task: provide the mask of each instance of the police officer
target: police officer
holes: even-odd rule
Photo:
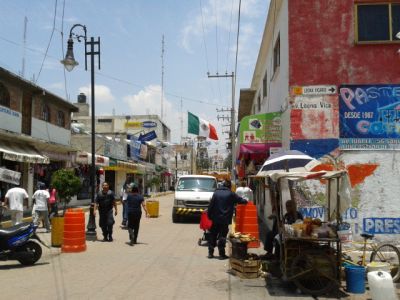
[[[212,225],[210,232],[208,247],[208,258],[214,258],[214,248],[218,245],[219,257],[221,259],[227,259],[228,257],[225,252],[226,238],[229,230],[229,226],[232,222],[233,211],[236,204],[247,204],[247,201],[231,191],[231,181],[224,181],[223,186],[216,189],[211,199],[208,209],[208,218],[212,221]]]

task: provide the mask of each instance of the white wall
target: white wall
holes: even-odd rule
[[[70,130],[63,128],[35,118],[32,118],[32,122],[31,137],[41,139],[43,140],[69,146],[71,138],[71,134]]]

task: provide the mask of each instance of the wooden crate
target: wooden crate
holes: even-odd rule
[[[260,260],[243,260],[234,258],[230,258],[230,262],[231,270],[232,274],[233,274],[239,277],[249,279],[253,278],[257,278],[259,275],[260,264]]]

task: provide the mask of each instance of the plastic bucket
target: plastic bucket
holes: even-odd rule
[[[380,271],[384,271],[389,273],[390,275],[390,267],[391,267],[389,263],[383,262],[372,262],[368,264],[367,265],[367,272]]]
[[[359,266],[349,266],[349,265],[345,267],[347,292],[359,294],[361,294],[365,293],[365,267]]]

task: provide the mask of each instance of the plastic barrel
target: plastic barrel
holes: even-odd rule
[[[85,217],[84,213],[82,209],[68,209],[64,217],[64,234],[62,248],[62,252],[68,252],[66,253],[77,252],[81,252],[86,250],[85,222]]]
[[[51,233],[51,243],[52,247],[61,247],[62,243],[63,243],[64,223],[64,217],[53,217],[51,220],[51,224],[52,228]]]
[[[148,212],[150,217],[155,218],[157,218],[159,215],[159,201],[157,200],[150,200],[146,201],[146,208]]]
[[[359,294],[361,294],[365,293],[365,271],[366,273],[365,267],[361,266],[346,265],[345,269],[346,275],[346,280],[347,292]]]

